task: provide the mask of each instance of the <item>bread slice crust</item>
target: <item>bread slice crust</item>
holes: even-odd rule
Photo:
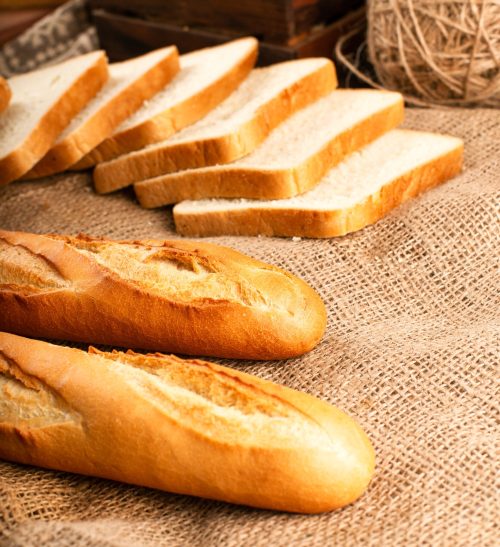
[[[319,342],[326,326],[326,312],[322,300],[309,285],[289,273],[246,256],[231,249],[210,244],[182,241],[147,241],[118,242],[81,237],[46,236],[16,232],[0,231],[0,309],[0,329],[22,335],[95,343],[185,354],[257,359],[278,359],[298,355],[310,350]]]
[[[335,407],[314,397],[229,368],[198,360],[186,360],[160,354],[148,355],[118,352],[82,351],[0,332],[0,385],[4,386],[3,404],[0,408],[0,458],[21,463],[111,479],[164,490],[264,508],[305,513],[316,513],[339,508],[356,500],[367,487],[374,471],[374,452],[368,437],[354,420]]]
[[[58,136],[71,121],[74,116],[95,96],[105,83],[108,78],[108,65],[105,53],[101,52],[95,63],[79,76],[67,91],[52,106],[41,118],[32,132],[19,147],[0,159],[0,185],[4,185],[19,178],[29,171],[43,156],[50,148]]]
[[[4,111],[8,106],[10,102],[11,96],[11,91],[9,86],[7,82],[4,78],[0,76],[0,113]]]

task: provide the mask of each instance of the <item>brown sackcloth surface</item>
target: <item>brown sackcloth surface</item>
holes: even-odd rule
[[[460,177],[403,206],[378,223],[348,237],[326,240],[299,240],[272,238],[210,238],[214,242],[225,244],[296,273],[316,288],[325,300],[329,314],[328,330],[319,346],[303,357],[286,361],[261,363],[224,361],[228,365],[315,395],[343,408],[363,425],[377,449],[377,472],[366,494],[355,504],[337,512],[315,516],[281,514],[160,492],[101,480],[0,462],[0,546],[221,546],[431,545],[492,546],[497,542],[499,494],[495,458],[498,454],[499,380],[499,291],[500,110],[416,110],[408,112],[406,126],[449,133],[465,139],[465,171]],[[5,229],[40,232],[85,233],[116,238],[175,237],[170,210],[140,210],[129,190],[106,197],[94,195],[88,174],[67,174],[40,182],[16,183],[0,190],[0,226]]]

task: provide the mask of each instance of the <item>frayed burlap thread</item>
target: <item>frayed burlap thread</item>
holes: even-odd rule
[[[369,58],[374,67],[379,82],[386,88],[396,90],[411,98],[435,105],[500,107],[500,2],[496,0],[369,0],[367,13],[368,21],[367,41]]]
[[[300,358],[276,362],[221,361],[225,364],[315,395],[346,410],[364,426],[377,451],[377,472],[366,494],[352,506],[336,512],[314,516],[291,515],[253,509],[4,462],[0,463],[0,546],[15,547],[59,546],[63,547],[196,546],[210,547],[269,546],[287,547],[422,546],[492,547],[497,544],[499,495],[495,485],[499,442],[498,426],[500,391],[498,365],[500,358],[498,259],[500,252],[500,112],[492,110],[408,110],[406,127],[448,133],[465,138],[465,170],[459,177],[402,206],[376,224],[349,236],[328,240],[228,237],[210,239],[287,269],[304,278],[319,291],[327,306],[329,318],[326,334],[317,348]],[[35,232],[86,233],[117,238],[175,237],[170,209],[141,210],[129,190],[102,197],[93,193],[88,175],[67,174],[35,182],[14,183],[0,190],[0,228]]]

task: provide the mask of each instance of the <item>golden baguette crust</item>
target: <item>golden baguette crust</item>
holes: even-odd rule
[[[0,113],[4,111],[8,107],[11,97],[11,91],[9,86],[7,82],[4,78],[0,76]]]
[[[156,354],[147,356],[130,353],[103,353],[96,350],[82,351],[0,332],[0,444],[0,458],[27,464],[107,478],[164,490],[264,508],[306,513],[329,511],[353,502],[364,492],[373,474],[374,452],[369,440],[357,423],[338,409],[313,397],[228,368],[206,362]]]
[[[380,189],[381,190],[349,208],[335,210],[305,209],[296,208],[270,209],[252,208],[251,203],[245,210],[221,211],[208,211],[200,214],[194,213],[176,214],[176,207],[173,211],[176,228],[180,234],[193,237],[221,235],[256,235],[323,238],[342,236],[361,229],[378,221],[399,205],[455,176],[461,171],[463,159],[463,145],[448,153],[405,173]]]
[[[220,169],[206,170],[201,169],[184,171],[135,183],[134,188],[138,200],[143,207],[152,208],[175,203],[185,200],[213,198],[282,199],[306,192],[315,186],[327,172],[351,153],[376,139],[383,134],[393,129],[402,122],[404,115],[404,104],[402,96],[399,101],[375,113],[336,136],[315,154],[296,167],[279,169],[258,169],[251,167],[227,165]]]
[[[165,49],[165,56],[140,77],[134,81],[90,117],[79,127],[64,139],[54,145],[46,154],[23,178],[28,179],[34,179],[63,171],[78,161],[87,153],[109,136],[119,124],[134,113],[144,102],[152,97],[166,85],[179,70],[178,50],[174,45]]]
[[[71,121],[74,116],[95,96],[105,83],[108,78],[108,67],[106,54],[102,51],[95,64],[83,73],[53,106],[48,110],[22,145],[0,160],[0,185],[4,185],[24,175],[50,148],[58,136]]]
[[[110,162],[102,163],[97,166],[93,174],[96,191],[100,193],[107,193],[129,185],[129,184],[172,172],[219,164],[225,164],[240,158],[250,153],[262,143],[274,128],[296,112],[312,103],[334,90],[337,85],[336,71],[332,62],[325,63],[280,92],[257,110],[254,117],[246,123],[229,134],[170,145],[167,140],[164,147],[141,150],[129,155],[122,156]],[[293,70],[293,61],[290,61],[290,70]],[[174,202],[168,201],[160,205]]]
[[[115,242],[84,237],[49,236],[0,231],[0,330],[28,336],[79,341],[186,354],[255,359],[277,359],[302,354],[316,345],[323,333],[326,322],[325,307],[316,292],[303,281],[282,270],[255,260],[231,249],[210,244],[182,241],[157,241]]]
[[[258,41],[253,38],[242,38],[241,40],[248,41],[251,46],[247,54],[229,71],[196,94],[149,119],[140,124],[124,130],[108,138],[73,166],[72,169],[86,169],[97,164],[145,147],[149,145],[166,139],[183,128],[199,120],[224,100],[242,83],[254,66],[258,55]]]

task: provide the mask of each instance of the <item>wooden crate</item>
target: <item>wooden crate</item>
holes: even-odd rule
[[[152,49],[172,44],[176,45],[181,53],[185,53],[201,48],[216,45],[235,38],[242,35],[234,33],[221,34],[211,30],[198,30],[188,29],[165,23],[145,21],[140,19],[110,13],[104,10],[94,10],[92,14],[94,22],[97,28],[100,42],[112,61],[120,61],[146,52]],[[313,56],[325,56],[331,58],[335,44],[339,37],[365,18],[365,10],[361,8],[337,21],[308,35],[302,40],[292,45],[286,46],[263,42],[259,44],[259,56],[258,61],[259,67],[282,61]]]
[[[297,41],[311,31],[315,26],[329,23],[363,4],[363,0],[190,0],[129,0],[125,2],[118,0],[90,0],[90,4],[93,9],[104,9],[108,12],[136,17],[156,22],[162,22],[179,27],[187,27],[201,31],[205,30],[226,33],[250,34],[266,42],[289,45]]]

